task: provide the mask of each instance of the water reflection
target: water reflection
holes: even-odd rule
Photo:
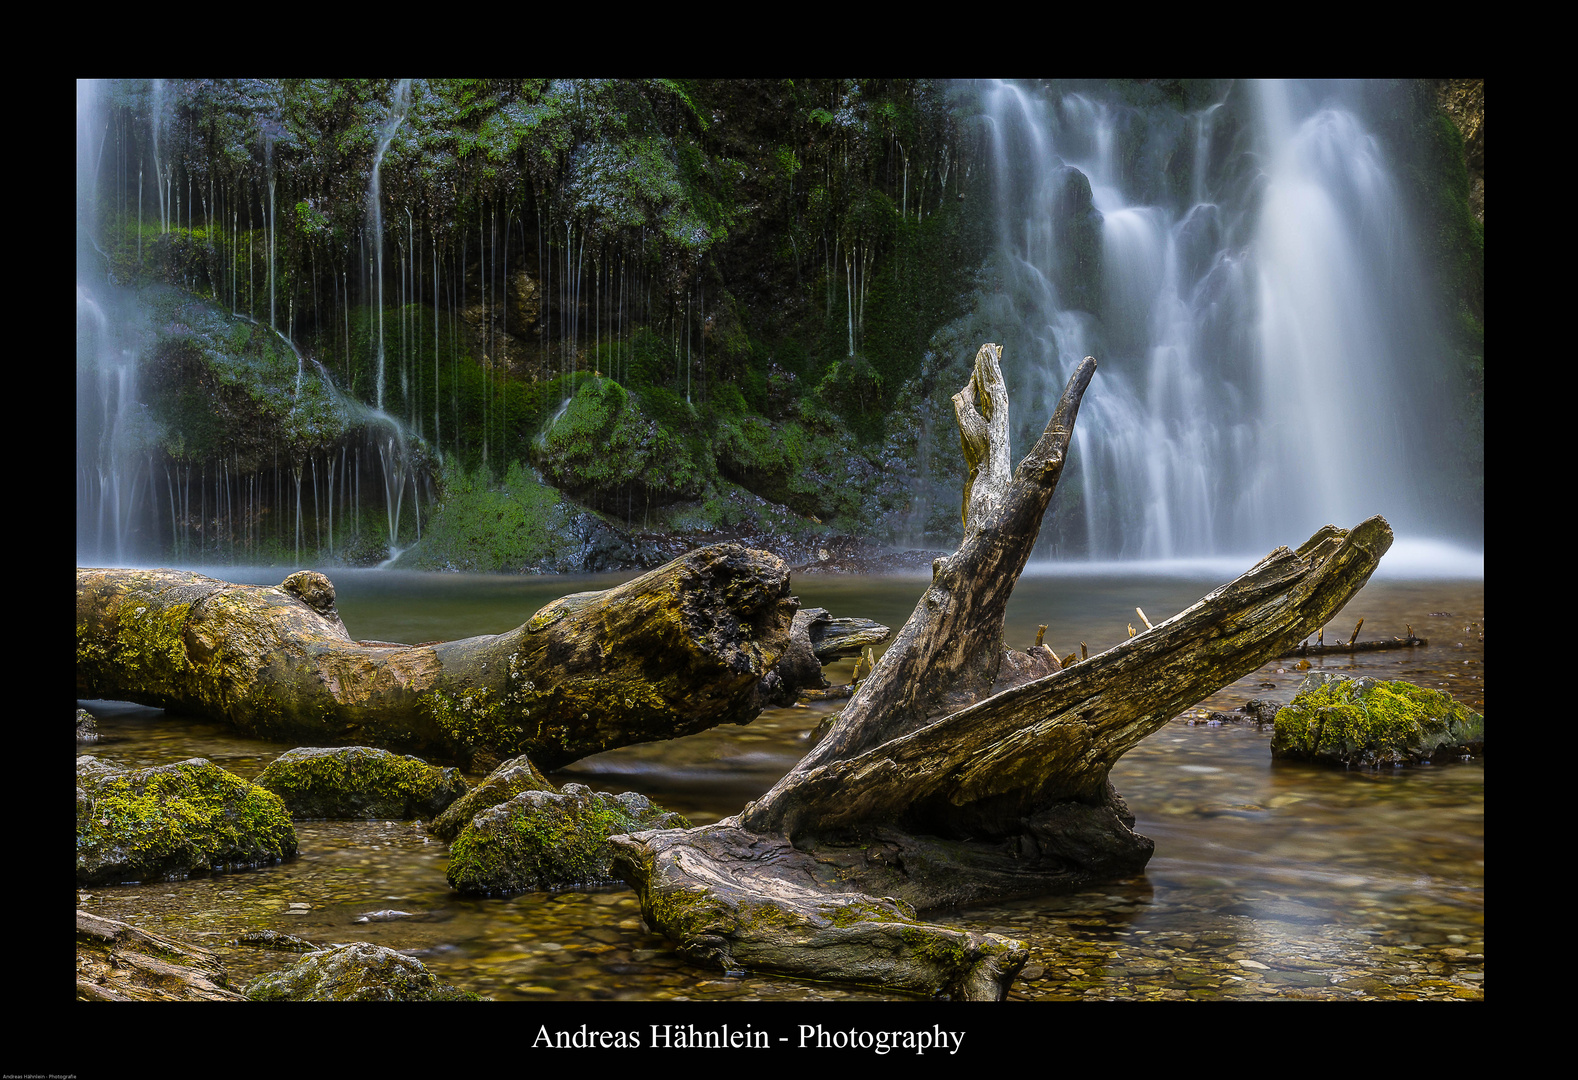
[[[1032,999],[1101,998],[1482,997],[1484,963],[1484,762],[1372,772],[1331,770],[1270,761],[1267,734],[1247,725],[1209,725],[1206,714],[1259,696],[1286,701],[1305,674],[1290,662],[1274,662],[1232,685],[1148,739],[1119,762],[1112,777],[1157,850],[1144,875],[1081,893],[936,914],[938,921],[1009,934],[1028,942],[1032,958],[1011,996]],[[412,822],[301,822],[299,858],[268,870],[93,891],[80,907],[216,949],[238,982],[291,964],[294,955],[231,944],[245,930],[272,929],[321,942],[363,940],[413,952],[446,983],[501,999],[897,999],[898,995],[764,977],[726,978],[687,965],[643,925],[632,893],[624,887],[477,901],[451,893],[444,878],[448,851]],[[769,786],[804,752],[806,735],[838,702],[765,712],[755,723],[586,758],[552,777],[610,791],[637,790],[701,823],[735,812]],[[1401,635],[1410,624],[1431,647],[1324,661],[1316,666],[1442,687],[1483,712],[1483,582],[1373,581],[1334,622],[1327,638],[1346,637],[1362,615],[1366,637]],[[343,616],[356,637],[417,642],[509,629],[556,596],[621,580],[480,578],[334,572]],[[1124,640],[1138,605],[1157,623],[1215,586],[1217,579],[1108,575],[1025,577],[1016,589],[1004,636],[1013,647],[1031,644],[1041,623],[1060,654],[1086,646],[1092,654]],[[203,756],[248,779],[290,746],[240,738],[229,727],[133,706],[99,706],[102,741],[81,750],[137,767]],[[804,604],[902,625],[924,585],[924,579],[804,577],[794,584]],[[852,661],[831,669],[832,681],[848,680]]]

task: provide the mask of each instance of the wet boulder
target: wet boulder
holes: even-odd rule
[[[286,970],[252,980],[243,991],[246,999],[264,1001],[397,1001],[480,1000],[476,995],[443,986],[420,961],[385,947],[362,942],[331,946],[308,954]]]
[[[85,709],[80,708],[76,709],[76,725],[77,731],[76,738],[78,743],[98,741],[100,737],[97,730],[95,717]]]
[[[177,879],[199,872],[245,869],[271,865],[297,853],[297,840],[290,814],[276,795],[201,758],[157,767],[129,770],[91,756],[77,758],[77,885]]]
[[[337,748],[297,748],[284,753],[263,771],[256,783],[279,796],[295,818],[368,819],[434,818],[468,790],[465,781],[457,769],[429,765],[417,758],[370,747],[341,747]]]
[[[525,791],[479,814],[462,829],[452,844],[447,877],[451,886],[461,892],[491,895],[586,886],[615,882],[609,836],[648,829],[691,827],[680,815],[663,810],[639,794],[627,792],[617,796],[592,791],[580,784],[567,784],[561,792]]]
[[[1355,679],[1329,672],[1309,675],[1289,705],[1276,712],[1271,748],[1274,757],[1314,760],[1334,764],[1371,767],[1450,761],[1484,754],[1484,717],[1442,693],[1401,681],[1382,681],[1367,677]]]
[[[463,828],[479,813],[505,802],[525,791],[557,792],[556,788],[546,780],[524,754],[499,765],[476,787],[448,806],[428,827],[430,833],[447,842],[452,842]]]

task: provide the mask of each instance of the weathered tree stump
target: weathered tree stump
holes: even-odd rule
[[[1392,540],[1388,525],[1374,517],[1348,533],[1328,525],[1295,551],[1283,548],[1186,610],[1106,652],[1062,669],[1045,646],[1015,654],[1002,647],[1003,616],[1064,464],[1080,401],[1096,367],[1090,357],[1075,371],[1042,436],[1011,477],[1008,470],[1008,401],[995,344],[980,349],[971,381],[954,399],[969,476],[965,485],[963,542],[957,552],[934,562],[934,579],[902,630],[826,735],[788,775],[736,817],[700,829],[645,832],[615,838],[616,867],[639,892],[648,922],[700,962],[825,978],[842,978],[963,997],[1003,997],[1026,952],[1016,943],[917,922],[911,911],[1046,892],[1134,872],[1144,867],[1154,844],[1131,830],[1135,820],[1107,779],[1118,757],[1182,711],[1323,626],[1365,582]]]

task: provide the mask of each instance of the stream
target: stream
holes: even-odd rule
[[[1012,1000],[1483,998],[1484,981],[1484,759],[1438,766],[1346,771],[1270,760],[1270,728],[1208,722],[1206,714],[1259,696],[1286,703],[1305,675],[1292,661],[1274,661],[1171,722],[1121,759],[1111,777],[1157,850],[1143,874],[1081,892],[927,915],[935,922],[1002,933],[1027,942],[1031,958],[1009,993]],[[244,931],[271,929],[325,943],[363,940],[409,952],[450,985],[498,1000],[913,1000],[906,995],[768,976],[727,976],[691,966],[645,926],[628,886],[479,900],[456,895],[445,882],[447,849],[416,822],[300,821],[298,857],[263,870],[78,891],[78,908],[213,949],[237,985],[295,962],[296,955],[231,944]],[[600,754],[549,776],[612,792],[634,790],[702,825],[733,813],[770,787],[805,751],[810,730],[841,701],[767,711],[751,724]],[[1429,647],[1312,660],[1314,669],[1403,679],[1445,691],[1484,712],[1484,584],[1481,578],[1374,578],[1327,628],[1326,641],[1346,640],[1361,616],[1364,640],[1416,632]],[[1004,641],[1024,649],[1047,623],[1046,641],[1062,656],[1085,645],[1093,655],[1143,627],[1136,606],[1157,624],[1250,564],[1032,565],[1020,580],[1008,612]],[[632,574],[592,578],[500,577],[331,569],[344,622],[356,638],[419,642],[502,632],[520,624],[551,598],[626,581]],[[292,745],[244,738],[225,725],[122,703],[86,702],[99,718],[100,740],[77,750],[132,768],[204,757],[249,780]],[[901,627],[925,586],[923,576],[795,575],[794,590],[804,604]],[[286,571],[228,567],[201,571],[233,581],[276,585]],[[826,670],[834,684],[849,681],[852,659]]]

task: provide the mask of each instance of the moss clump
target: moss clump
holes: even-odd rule
[[[569,784],[559,793],[529,790],[479,814],[461,830],[452,845],[447,876],[450,886],[462,892],[495,895],[525,891],[561,889],[614,881],[608,836],[654,828],[689,828],[689,821],[652,804],[642,796],[628,792],[618,796],[592,792],[582,785]]]
[[[1444,694],[1401,681],[1386,682],[1321,674],[1308,677],[1291,703],[1276,714],[1272,756],[1316,760],[1349,765],[1379,766],[1444,760],[1483,752],[1484,718]]]
[[[532,445],[532,458],[549,482],[606,511],[627,511],[633,506],[661,505],[702,495],[716,476],[716,467],[698,411],[683,398],[664,387],[652,386],[631,394],[612,379],[594,378],[584,381],[574,396],[551,418]]]
[[[296,853],[297,841],[289,812],[277,796],[200,758],[141,770],[123,770],[94,757],[78,758],[77,841],[77,885],[127,881],[177,879],[197,872],[251,868],[273,864]]]
[[[458,834],[477,814],[507,801],[524,791],[543,791],[551,793],[557,791],[524,755],[499,764],[482,783],[449,806],[429,827],[429,831],[442,840],[453,841]]]
[[[483,1000],[478,995],[442,986],[434,975],[417,960],[382,946],[358,942],[312,952],[287,970],[261,977],[248,984],[244,992],[247,999],[265,1001],[398,1001]]]
[[[529,470],[518,463],[510,464],[503,481],[495,481],[485,469],[466,471],[452,465],[444,470],[438,504],[431,512],[420,543],[403,555],[399,568],[470,572],[538,572],[561,573],[594,572],[628,563],[621,536],[606,520],[567,501],[558,491],[533,479]]]
[[[338,748],[298,748],[287,752],[270,764],[258,778],[258,785],[276,793],[296,818],[382,819],[433,818],[468,790],[457,769],[429,765],[419,759],[369,747]]]

